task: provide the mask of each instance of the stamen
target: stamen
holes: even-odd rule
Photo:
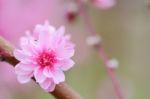
[[[53,65],[56,61],[55,55],[52,51],[50,52],[45,52],[45,51],[41,53],[37,59],[37,63],[41,66],[45,66],[43,67],[48,66],[53,66]]]

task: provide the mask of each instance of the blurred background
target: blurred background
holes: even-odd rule
[[[77,15],[69,17],[69,21],[67,15],[71,8],[70,9],[73,0],[0,0],[0,36],[2,36],[11,42],[14,46],[18,47],[19,36],[25,35],[25,30],[32,30],[36,24],[43,24],[45,20],[49,20],[50,24],[57,27],[64,25],[66,26],[66,33],[70,33],[72,36],[72,38],[76,45],[76,52],[73,58],[76,63],[73,69],[66,72],[66,82],[74,89],[87,99],[117,99],[113,90],[111,82],[107,74],[103,64],[97,53],[91,47],[86,44],[85,40],[88,35],[85,29],[84,24],[81,18]],[[88,0],[84,0],[87,4],[87,9],[91,18],[92,23],[97,32],[101,35],[103,42],[104,47],[110,58],[116,58],[119,62],[119,67],[116,72],[118,78],[126,99],[150,99],[150,71],[150,60],[150,43],[150,0],[116,0],[114,6],[110,8],[102,8],[97,7]],[[33,82],[28,83],[23,85],[18,83],[14,72],[14,68],[6,63],[0,63],[0,99],[54,99],[52,96],[46,93],[37,85]]]

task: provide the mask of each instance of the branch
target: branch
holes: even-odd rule
[[[114,88],[114,90],[118,98],[119,99],[125,99],[125,98],[120,87],[118,80],[113,69],[109,68],[110,67],[108,63],[109,61],[109,59],[106,52],[105,51],[102,45],[100,44],[96,44],[98,45],[94,46],[99,54],[99,55],[101,58],[105,66],[107,73],[110,78],[112,82],[112,84]],[[88,31],[89,35],[94,36],[98,35],[96,32],[96,31],[91,23],[91,20],[84,4],[82,1],[83,0],[76,0],[76,2],[80,9],[80,13],[82,18],[83,18],[83,21],[85,25],[85,29]]]
[[[13,56],[13,52],[14,48],[9,42],[4,39],[5,38],[0,37],[0,61],[6,62],[10,64],[15,67],[16,64],[20,62]],[[54,91],[49,94],[51,94],[57,99],[83,99],[79,94],[72,89],[65,83],[64,82],[57,85],[56,86]],[[35,81],[34,77],[33,80]]]

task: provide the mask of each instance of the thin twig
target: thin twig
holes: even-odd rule
[[[6,62],[10,64],[15,67],[16,64],[20,62],[13,56],[13,54],[14,47],[12,47],[12,46],[9,42],[4,39],[5,38],[0,37],[0,60],[4,62]],[[61,83],[57,85],[56,86],[55,90],[54,91],[49,94],[51,94],[57,99],[83,99],[79,94],[72,89],[65,83],[63,83],[65,82]],[[33,80],[35,81],[34,77]]]
[[[117,78],[113,69],[109,68],[110,67],[108,63],[109,61],[109,59],[101,44],[97,45],[96,47],[94,46],[99,54],[102,60],[105,65],[106,70],[112,82],[112,84],[114,88],[114,90],[118,98],[119,99],[125,99],[125,97],[124,97],[121,89],[118,82]],[[97,34],[93,26],[92,26],[90,18],[85,7],[84,2],[83,4],[82,0],[76,0],[77,3],[80,9],[80,12],[83,20],[85,24],[85,27],[89,34],[93,36],[93,35],[97,35]]]

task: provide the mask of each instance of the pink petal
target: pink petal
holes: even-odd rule
[[[44,33],[40,33],[39,38],[39,44],[41,47],[48,48],[49,46],[48,42],[49,44],[51,39],[50,37],[50,33],[42,32]]]
[[[34,32],[33,36],[37,39],[39,38],[39,34],[43,31],[43,26],[39,24],[37,24],[34,30]]]
[[[53,46],[51,47],[56,48],[58,47],[62,45],[60,44],[64,44],[64,38],[66,38],[62,35],[64,35],[64,32],[65,30],[63,26],[61,28],[56,31],[57,32],[51,35],[52,37],[51,43]]]
[[[15,67],[15,73],[18,75],[27,75],[31,74],[33,69],[28,69],[30,68],[27,69],[24,64],[20,63],[18,63]]]
[[[44,82],[40,83],[40,86],[48,92],[52,92],[55,88],[56,85],[54,83],[52,79],[46,79]]]
[[[25,61],[23,60],[29,57],[23,52],[23,51],[15,49],[14,51],[14,55],[18,60],[23,61]]]
[[[28,54],[28,55],[32,55],[34,53],[35,55],[36,51],[35,48],[36,50],[36,43],[34,39],[32,38],[26,37],[22,37],[20,40],[20,45],[24,52]]]
[[[27,37],[22,37],[20,40],[20,44],[21,48],[29,54],[30,54],[29,48],[28,44],[29,46],[29,41]]]
[[[44,25],[44,30],[48,31],[50,34],[56,33],[54,32],[56,31],[55,27],[54,27],[50,25],[49,26],[49,22],[47,20]]]
[[[59,69],[55,69],[52,71],[53,77],[53,79],[56,84],[60,84],[58,83],[63,82],[65,81],[65,76],[63,72],[64,71],[62,71]]]
[[[22,50],[15,49],[13,53],[16,59],[17,59],[23,63],[25,64],[29,64],[32,63],[33,59],[32,61],[32,57],[28,56],[27,53],[26,53]]]
[[[18,63],[16,66],[21,68],[26,71],[31,71],[35,69],[37,67],[35,65],[31,64]]]
[[[54,91],[54,90],[56,86],[56,85],[53,81],[50,86],[46,89],[49,93],[50,92]]]
[[[39,38],[40,34],[40,33],[44,33],[45,31],[51,33],[55,32],[55,28],[51,26],[50,26],[48,22],[45,22],[44,26],[39,24],[37,25],[36,26],[34,30],[34,32],[33,36],[37,38]]]
[[[65,52],[66,56],[64,56],[69,58],[73,56],[75,52],[74,49],[66,49]]]
[[[74,49],[75,45],[76,44],[71,43],[73,42],[67,41],[66,40],[65,49]]]
[[[63,48],[57,48],[56,51],[57,57],[60,58],[69,58],[73,56],[74,54],[74,49],[68,50],[67,50]]]
[[[67,59],[60,61],[60,66],[61,64],[60,68],[65,71],[71,68],[72,66],[73,68],[74,63],[75,65],[74,61],[73,61],[70,59]]]
[[[50,67],[45,67],[43,71],[44,75],[47,77],[51,78],[52,77],[52,73],[51,72]]]
[[[56,53],[59,58],[69,58],[73,56],[74,54],[74,47],[75,45],[68,41],[65,41],[64,44],[59,44],[59,46],[55,49]]]
[[[18,75],[17,78],[20,83],[26,83],[30,81],[32,76],[34,75],[30,74],[27,74],[29,75]]]
[[[48,25],[48,23],[45,23],[45,25],[39,28],[43,28],[40,30],[36,32],[39,32],[39,44],[44,47],[49,48],[47,47],[51,47],[51,42],[53,41],[51,41],[53,36],[52,36],[55,32],[55,28],[51,26]],[[41,31],[41,32],[40,33],[40,31]]]
[[[34,74],[36,81],[40,83],[44,81],[46,78],[46,77],[43,73],[43,69],[39,67],[35,69]]]

